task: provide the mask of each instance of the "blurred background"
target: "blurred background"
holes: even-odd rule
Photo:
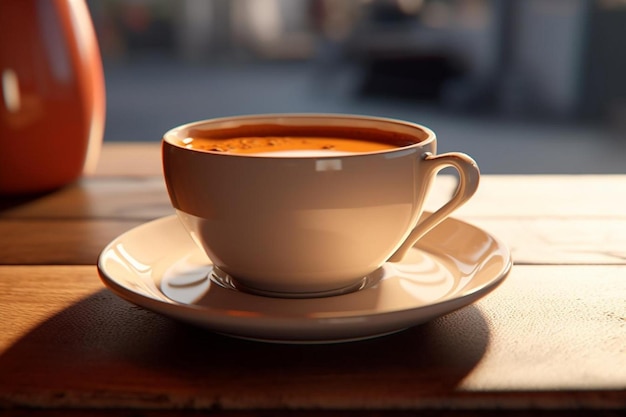
[[[464,151],[474,156],[485,174],[545,173],[626,173],[626,0],[160,0],[90,0],[89,4],[103,57],[107,92],[107,118],[104,141],[159,141],[165,131],[179,124],[206,118],[255,113],[292,112],[336,112],[399,118],[427,125],[439,134],[439,151]]]

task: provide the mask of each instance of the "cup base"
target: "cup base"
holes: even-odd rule
[[[362,290],[376,284],[382,278],[383,272],[382,267],[356,281],[356,282],[347,286],[336,289],[314,292],[279,292],[255,288],[242,284],[234,277],[225,272],[215,265],[209,275],[211,281],[224,288],[256,295],[275,298],[287,298],[298,299],[317,298],[335,296],[341,295]]]

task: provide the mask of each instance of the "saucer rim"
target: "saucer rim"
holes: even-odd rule
[[[237,331],[220,330],[213,321],[206,321],[207,316],[226,321],[234,321],[233,316],[225,313],[224,309],[180,302],[169,298],[159,290],[163,298],[158,298],[125,286],[109,273],[103,265],[103,257],[115,244],[131,234],[140,233],[141,229],[158,227],[161,223],[166,224],[179,221],[175,214],[151,220],[134,227],[119,235],[106,245],[98,257],[97,268],[100,277],[105,286],[118,296],[132,303],[162,315],[199,325],[217,333],[243,339],[277,343],[332,343],[362,340],[396,333],[450,313],[474,303],[494,290],[507,278],[513,266],[513,262],[509,248],[501,240],[482,229],[467,222],[451,217],[447,218],[444,222],[456,222],[464,227],[469,227],[487,236],[493,240],[502,256],[502,268],[487,281],[465,292],[457,292],[438,300],[413,307],[393,309],[388,311],[364,310],[355,310],[345,314],[337,314],[332,317],[304,317],[300,315],[281,315],[277,314],[256,316],[250,320],[244,316],[236,318],[238,324]],[[405,326],[397,326],[384,331],[341,337],[294,337],[284,338],[265,336],[246,325],[242,328],[250,328],[248,334],[241,333],[242,325],[250,322],[272,322],[274,328],[279,323],[284,326],[303,326],[304,333],[321,333],[314,330],[330,319],[345,321],[364,318],[413,314],[431,309],[429,314],[424,315]],[[441,258],[442,255],[420,246],[419,240],[414,246],[427,255]],[[263,296],[241,292],[243,296],[259,297]],[[342,297],[350,293],[334,296]],[[398,318],[397,322],[403,321]]]

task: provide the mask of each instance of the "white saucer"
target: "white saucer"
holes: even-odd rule
[[[98,261],[98,270],[105,285],[121,297],[140,306],[171,317],[206,327],[214,331],[238,337],[279,342],[305,343],[347,341],[384,335],[423,323],[472,303],[494,289],[507,275],[512,265],[509,251],[501,242],[479,228],[455,219],[448,219],[425,236],[409,253],[402,262],[386,264],[372,275],[363,289],[350,293],[331,297],[302,299],[272,298],[240,292],[217,284],[211,279],[212,265],[202,250],[195,245],[175,216],[169,216],[137,227],[119,236],[104,249]]]

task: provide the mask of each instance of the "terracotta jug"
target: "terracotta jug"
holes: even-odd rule
[[[0,2],[0,90],[0,194],[34,193],[47,191],[75,181],[86,171],[93,170],[96,165],[104,130],[105,100],[104,78],[101,58],[89,10],[83,0],[16,0]]]

